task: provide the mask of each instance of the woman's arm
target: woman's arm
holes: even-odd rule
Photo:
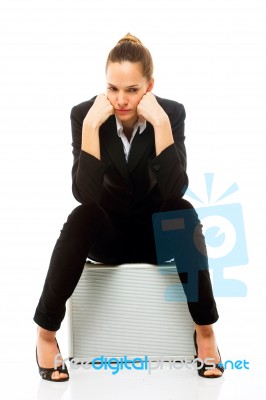
[[[100,159],[99,130],[100,126],[111,114],[114,110],[110,110],[109,104],[105,102],[104,95],[100,95],[96,99],[92,99],[90,104],[86,104],[86,108],[84,113],[84,107],[85,103],[72,108],[70,117],[71,119],[73,156],[74,158],[72,170],[72,191],[76,200],[83,204],[87,204],[94,203],[99,204],[101,198],[102,186],[105,170],[105,166]]]
[[[151,92],[147,92],[143,97],[138,106],[138,113],[142,116],[152,124],[154,128],[155,142],[156,155],[158,156],[161,152],[169,146],[174,143],[174,140],[171,128],[171,125],[168,116],[161,106],[158,103],[155,97]]]
[[[96,99],[93,105],[88,112],[83,122],[82,131],[82,138],[81,149],[87,153],[92,155],[100,160],[100,152],[99,133],[99,129],[102,124],[114,113],[113,107],[105,94],[100,94]]]
[[[158,185],[162,196],[165,200],[173,198],[179,198],[183,196],[188,184],[188,178],[186,172],[186,155],[184,129],[184,122],[186,115],[185,110],[183,105],[173,101],[163,99],[159,105],[160,99],[155,97],[152,93],[148,92],[141,101],[138,108],[139,114],[145,118],[153,125],[155,141],[156,155],[152,162],[152,168],[156,176]]]

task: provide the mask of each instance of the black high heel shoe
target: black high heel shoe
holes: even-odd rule
[[[221,378],[224,372],[224,368],[222,364],[220,353],[218,347],[217,348],[218,352],[220,357],[220,359],[219,363],[215,364],[215,368],[222,372],[222,374],[220,375],[204,375],[205,371],[209,371],[209,365],[203,364],[199,361],[197,361],[197,369],[199,376],[206,378]],[[198,356],[198,348],[196,340],[196,329],[194,332],[193,340],[194,338],[194,343],[196,351],[196,359]]]
[[[62,365],[57,367],[58,368],[46,368],[40,367],[39,362],[38,364],[37,349],[37,345],[36,347],[36,361],[39,369],[39,373],[42,378],[42,379],[54,382],[64,382],[69,380],[69,376],[68,370],[66,364],[63,369],[63,367]],[[52,377],[53,372],[54,372],[57,371],[60,373],[64,373],[68,375],[68,377],[64,378],[54,379]],[[55,339],[59,353],[60,353],[60,351],[58,343],[56,339],[55,337]]]

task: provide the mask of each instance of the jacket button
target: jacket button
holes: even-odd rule
[[[159,171],[160,167],[160,165],[156,163],[157,164],[153,164],[153,167],[154,171]]]

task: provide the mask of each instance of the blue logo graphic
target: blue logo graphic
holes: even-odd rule
[[[246,285],[241,280],[224,278],[224,268],[248,264],[248,259],[242,208],[239,203],[220,205],[209,205],[193,209],[180,210],[156,213],[153,216],[153,224],[157,255],[158,267],[161,273],[171,273],[171,266],[175,265],[180,277],[188,301],[197,301],[198,295],[197,277],[200,270],[211,268],[213,272],[213,290],[215,296],[224,297],[245,297],[247,293]],[[187,301],[184,297],[177,296],[177,285],[171,285],[165,289],[165,301]],[[214,173],[205,173],[205,180],[208,200],[210,204]],[[239,189],[235,183],[213,203],[217,203]],[[200,198],[188,188],[186,192],[187,196],[203,204]],[[182,273],[186,274],[186,282],[182,277]]]

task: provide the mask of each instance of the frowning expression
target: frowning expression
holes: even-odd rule
[[[126,61],[121,63],[115,62],[109,63],[106,71],[107,87],[107,96],[114,108],[116,116],[120,119],[124,126],[133,126],[138,119],[137,107],[144,94],[153,89],[153,80],[149,81],[143,76],[141,63],[133,63]]]

